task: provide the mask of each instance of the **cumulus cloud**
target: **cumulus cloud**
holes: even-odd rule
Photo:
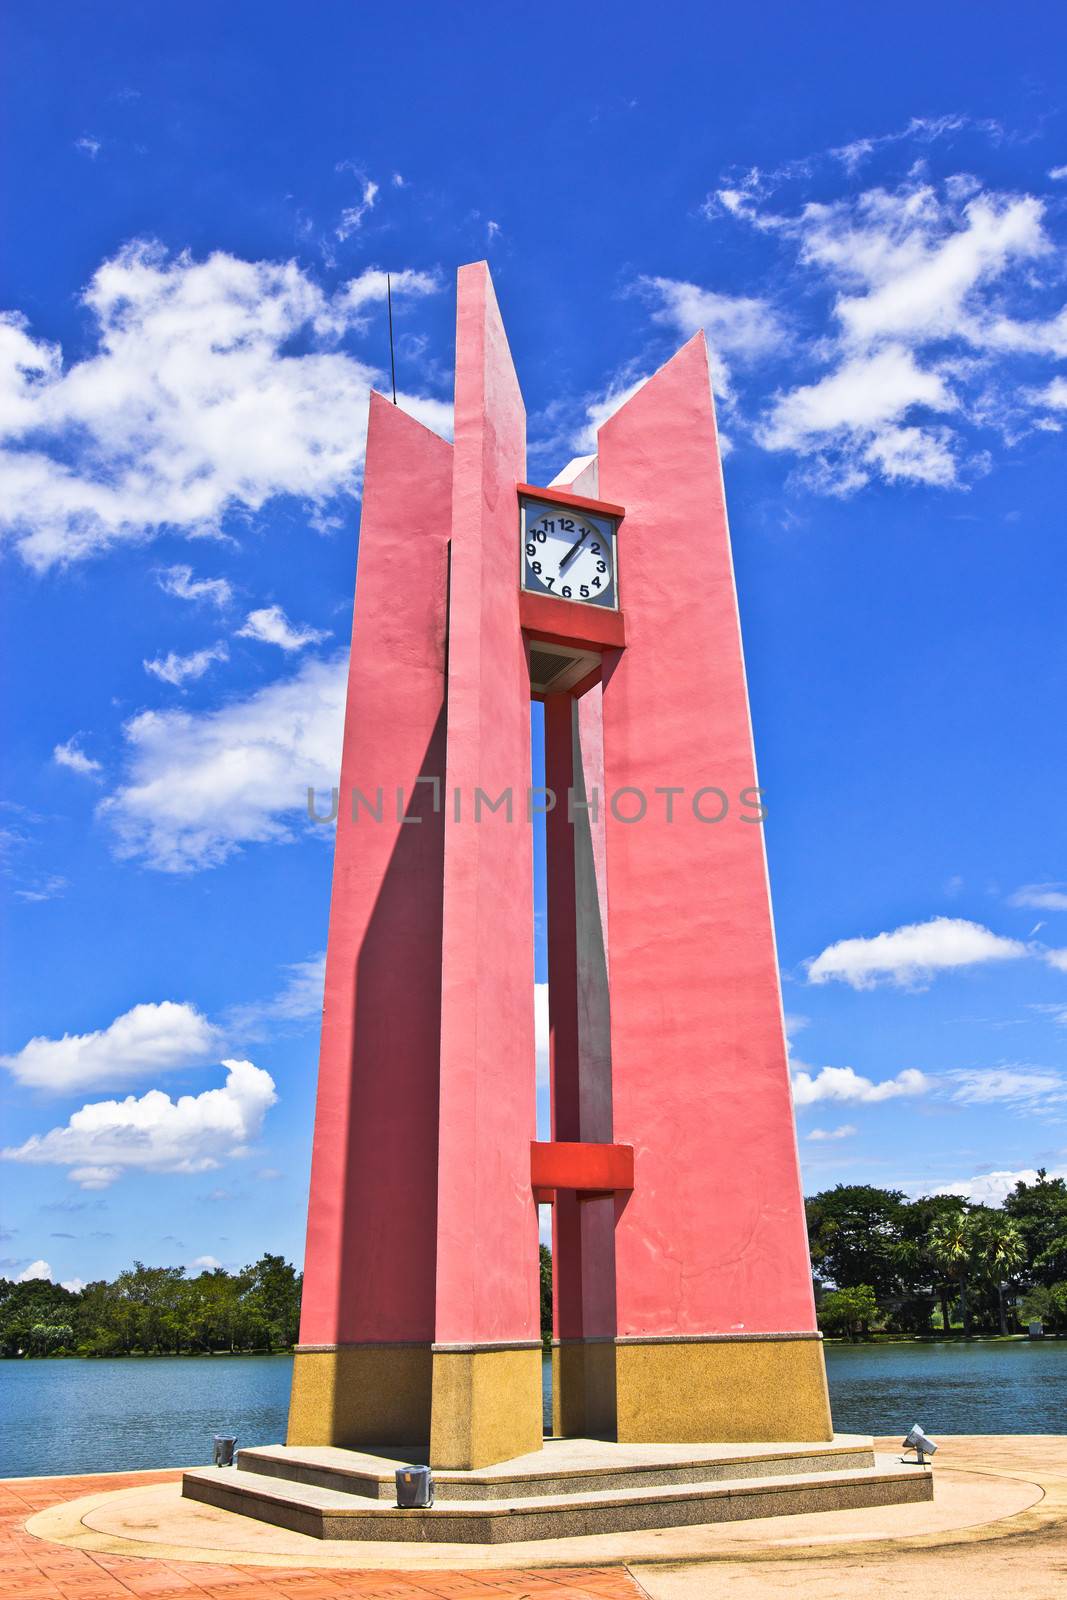
[[[1039,1176],[1037,1169],[1014,1170],[1000,1170],[940,1184],[931,1191],[936,1195],[958,1195],[973,1203],[998,1208],[1019,1182],[1035,1184]],[[1048,1178],[1067,1177],[1067,1167],[1047,1170]],[[931,1192],[924,1189],[923,1193]]]
[[[53,750],[53,760],[59,765],[84,776],[93,776],[102,770],[101,763],[85,754],[80,748],[75,737],[62,744],[57,744]]]
[[[786,342],[786,331],[778,313],[766,299],[731,295],[703,288],[690,282],[660,277],[647,277],[640,280],[643,289],[659,303],[652,320],[673,328],[686,340],[703,328],[707,336],[717,394],[724,399],[732,396],[730,361],[750,362],[778,351]]]
[[[307,824],[307,787],[330,788],[338,779],[348,664],[343,654],[326,661],[308,658],[292,676],[276,681],[250,695],[202,713],[177,710],[141,712],[124,726],[128,755],[125,779],[99,806],[100,815],[113,827],[118,854],[163,871],[184,872],[217,865],[247,843],[289,841]]]
[[[224,608],[233,597],[230,582],[224,578],[200,579],[194,577],[192,568],[185,564],[174,564],[157,572],[157,581],[164,592],[176,597],[194,602],[203,600]]]
[[[841,980],[856,989],[868,989],[885,982],[908,988],[924,987],[937,972],[996,961],[1019,959],[1029,953],[1026,945],[1016,940],[999,936],[978,923],[956,918],[936,917],[926,922],[909,925],[868,938],[858,937],[835,942],[808,964],[808,980],[812,985]]]
[[[214,663],[228,660],[229,654],[226,644],[221,641],[213,645],[183,656],[171,651],[166,656],[142,661],[145,671],[163,681],[178,687],[186,681],[200,679]]]
[[[109,1088],[131,1080],[200,1064],[217,1049],[218,1032],[192,1004],[169,1001],[138,1004],[111,1022],[107,1028],[80,1035],[65,1034],[60,1038],[34,1037],[17,1053],[0,1056],[0,1062],[21,1085],[62,1094],[90,1088]]]
[[[849,1124],[843,1124],[831,1130],[819,1128],[813,1128],[805,1134],[805,1139],[812,1142],[835,1141],[855,1135],[858,1130],[856,1126]]]
[[[320,642],[329,636],[328,632],[304,625],[295,625],[289,621],[283,609],[278,604],[249,612],[244,624],[238,631],[238,637],[246,637],[277,645],[286,652],[297,651],[311,644]]]
[[[15,1162],[67,1166],[70,1179],[84,1189],[98,1190],[109,1186],[125,1173],[134,1170],[168,1173],[198,1173],[218,1168],[227,1160],[243,1157],[260,1134],[266,1111],[278,1100],[271,1075],[247,1061],[227,1060],[225,1086],[175,1100],[156,1088],[139,1097],[89,1103],[73,1114],[67,1123],[0,1152],[3,1159]]]
[[[22,1270],[14,1281],[22,1283],[41,1280],[52,1280],[52,1269],[48,1262],[41,1258],[29,1264],[23,1271]]]
[[[187,1269],[190,1273],[211,1272],[221,1269],[224,1264],[211,1254],[205,1254],[194,1258],[188,1265]]]
[[[931,1080],[917,1069],[904,1069],[894,1077],[877,1083],[847,1067],[828,1067],[813,1074],[811,1070],[795,1067],[792,1072],[793,1102],[798,1107],[825,1101],[874,1104],[897,1098],[925,1094],[932,1088]]]
[[[805,203],[792,210],[775,207],[775,195],[784,182],[810,182],[818,164],[813,158],[767,174],[753,169],[721,185],[705,210],[709,218],[731,218],[776,240],[798,280],[825,298],[794,296],[798,318],[804,305],[828,304],[829,319],[809,338],[793,337],[794,364],[815,364],[815,374],[778,392],[765,407],[753,435],[761,447],[802,457],[808,484],[827,493],[850,494],[872,480],[960,488],[984,469],[985,457],[972,449],[967,427],[998,426],[1007,438],[1044,425],[1036,411],[1057,405],[1056,379],[1044,392],[1020,386],[1003,363],[1012,354],[1053,360],[1067,355],[1067,308],[1046,304],[1057,283],[1055,253],[1045,201],[1026,193],[997,193],[962,171],[935,185],[920,162],[897,186],[872,185],[835,200]],[[966,119],[917,119],[899,133],[858,141],[829,153],[851,174],[877,146],[907,139],[925,142],[963,127]],[[770,340],[774,329],[756,320],[755,331]]]
[[[256,511],[275,496],[290,495],[321,511],[334,496],[356,492],[362,459],[369,388],[381,374],[338,346],[342,336],[360,324],[360,308],[385,294],[383,275],[371,270],[328,294],[293,262],[246,261],[220,251],[199,262],[187,252],[172,258],[156,243],[135,241],[98,268],[82,298],[95,327],[96,352],[65,367],[60,348],[34,337],[19,315],[0,317],[0,526],[13,538],[24,560],[39,570],[86,557],[115,542],[147,538],[167,529],[191,535],[217,533],[231,510]],[[436,284],[424,275],[400,273],[393,280],[394,295],[429,292]]]

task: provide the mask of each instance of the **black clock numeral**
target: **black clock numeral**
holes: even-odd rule
[[[543,540],[548,536],[544,530],[555,532],[555,521],[546,518],[542,520],[541,528],[538,531],[538,537]]]
[[[561,588],[561,593],[564,598],[570,599],[572,595],[571,587],[566,585]]]
[[[601,560],[596,563],[597,572],[602,574],[607,572],[606,563]]]
[[[543,567],[539,561],[532,561],[532,570],[535,574],[540,575]]]
[[[538,528],[534,530],[534,537],[537,542],[542,543],[546,542],[547,538],[547,532],[542,528]]]
[[[570,533],[574,532],[575,524],[573,519],[565,518],[560,518],[560,525],[561,531]]]
[[[589,586],[583,583],[580,587],[580,594],[582,598],[589,598]]]
[[[527,556],[533,558],[536,554],[536,545],[532,542],[528,542],[525,547]]]
[[[592,586],[599,589],[601,586],[601,579],[598,575],[592,579]]]
[[[542,580],[545,585],[550,588],[554,583],[556,581],[554,576],[545,575]]]
[[[597,543],[593,543],[590,547],[590,552],[595,555],[599,556],[601,553],[600,545]]]

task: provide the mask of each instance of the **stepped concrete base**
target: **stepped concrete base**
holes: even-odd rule
[[[391,1453],[319,1448],[268,1447],[240,1452],[237,1469],[194,1469],[184,1473],[182,1496],[321,1539],[447,1543],[496,1544],[675,1527],[931,1500],[932,1474],[875,1456],[870,1438],[839,1435],[829,1442],[770,1446],[750,1445],[631,1446],[591,1440],[548,1440],[542,1450],[476,1472],[435,1471],[435,1506],[403,1511],[394,1505],[396,1467],[425,1459],[425,1451],[412,1450],[395,1459]]]

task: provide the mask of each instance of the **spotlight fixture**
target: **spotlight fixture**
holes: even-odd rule
[[[917,1453],[917,1460],[913,1462],[906,1462],[903,1464],[912,1464],[922,1466],[926,1465],[925,1457],[936,1452],[937,1446],[917,1423],[909,1431],[902,1444],[903,1449],[914,1449]]]
[[[398,1508],[427,1508],[432,1506],[434,1501],[434,1491],[432,1475],[429,1466],[417,1465],[398,1468],[395,1475]]]

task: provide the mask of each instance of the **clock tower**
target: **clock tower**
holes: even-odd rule
[[[434,1468],[474,1468],[539,1449],[542,1437],[537,1204],[552,1204],[554,1269],[553,1432],[638,1442],[829,1440],[832,1430],[811,1286],[756,775],[707,350],[699,333],[599,428],[596,455],[576,460],[547,487],[527,483],[524,408],[486,265],[459,270],[454,444],[442,440],[376,394],[371,403],[329,936],[301,1333],[294,1368],[290,1444],[428,1445]],[[536,1139],[532,811],[546,810],[551,1139]],[[530,699],[544,703],[545,790],[531,781]]]

